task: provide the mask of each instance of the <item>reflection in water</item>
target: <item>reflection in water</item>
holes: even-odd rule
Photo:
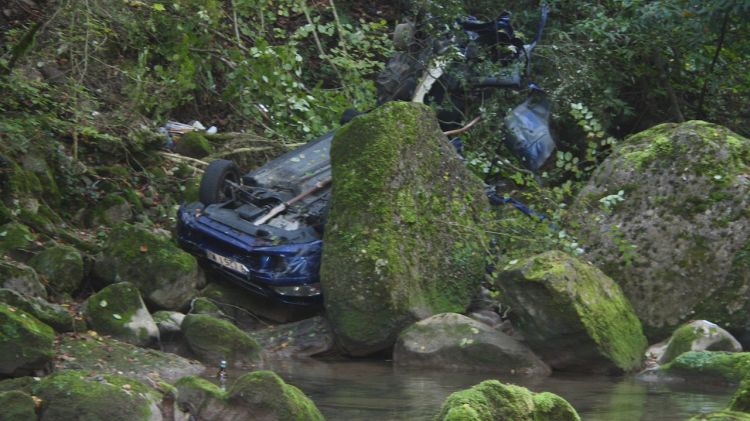
[[[268,362],[264,368],[275,371],[287,381],[303,390],[315,402],[328,421],[344,420],[349,421],[372,419],[395,420],[432,420],[446,397],[452,392],[470,387],[486,379],[495,379],[524,386],[534,391],[549,391],[564,397],[576,408],[584,421],[618,421],[685,420],[691,416],[724,408],[733,390],[714,386],[690,383],[649,383],[629,378],[616,378],[600,376],[564,375],[542,378],[511,377],[496,374],[400,368],[384,361],[347,361],[333,362],[284,360]],[[240,373],[230,373],[229,385]]]

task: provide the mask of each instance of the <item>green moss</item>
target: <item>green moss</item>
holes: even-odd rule
[[[175,151],[179,154],[194,158],[202,158],[211,154],[213,150],[208,140],[200,133],[196,131],[191,131],[181,136],[176,145]]]
[[[315,405],[301,390],[294,386],[286,383],[277,375],[273,372],[264,370],[246,374],[240,377],[230,388],[228,392],[230,402],[235,401],[242,401],[251,403],[255,411],[262,413],[267,411],[275,415],[275,419],[294,421],[320,421],[325,420]]]
[[[423,314],[463,311],[476,291],[484,270],[484,232],[477,227],[486,203],[480,184],[464,167],[441,137],[433,113],[427,108],[413,103],[391,102],[362,118],[355,119],[337,132],[331,147],[333,185],[331,208],[326,228],[321,275],[327,299],[326,306],[340,338],[350,352],[365,352],[391,345],[399,330],[414,321],[413,310],[418,307]],[[351,297],[352,279],[356,279],[357,293]]]
[[[180,395],[187,392],[187,390],[199,390],[217,399],[224,399],[227,397],[227,393],[220,388],[220,387],[204,378],[196,376],[183,376],[174,385]]]
[[[40,379],[28,376],[15,378],[0,381],[0,392],[5,392],[17,390],[27,393],[31,393],[34,384],[36,384]]]
[[[132,216],[130,205],[121,192],[114,192],[107,195],[99,201],[93,209],[89,219],[89,224],[94,225],[112,225],[128,221]]]
[[[221,312],[218,306],[214,302],[207,298],[203,297],[200,297],[193,300],[191,304],[191,314],[218,314]]]
[[[523,421],[576,421],[581,420],[570,404],[561,397],[547,392],[535,394],[525,388],[510,384],[504,384],[496,380],[487,380],[471,388],[453,393],[444,401],[441,411],[435,420],[448,421],[467,421],[471,420],[484,421],[506,420]]]
[[[166,236],[158,235],[145,227],[121,224],[110,232],[103,255],[96,263],[94,268],[95,276],[106,284],[127,280],[137,286],[146,301],[160,308],[175,309],[185,305],[195,294],[194,289],[200,280],[196,259],[188,253],[180,249]]]
[[[134,330],[133,322],[137,319],[146,317],[150,318],[143,301],[137,288],[129,282],[121,282],[109,286],[90,296],[85,305],[85,314],[90,327],[101,333],[114,336],[122,340],[136,344],[145,344],[149,342],[154,332],[144,325],[139,326]]]
[[[0,408],[2,408],[2,412],[0,414],[0,420],[5,421],[27,421],[36,419],[35,404],[31,396],[26,393],[19,391],[10,391],[8,392],[0,393]]]
[[[134,190],[130,188],[125,188],[122,193],[126,200],[134,208],[135,212],[140,213],[144,212],[144,208],[141,200],[138,194]]]
[[[197,263],[193,257],[176,246],[170,239],[155,234],[144,228],[128,224],[120,224],[112,230],[108,238],[106,249],[111,253],[122,259],[141,262],[149,272],[156,273],[163,271],[190,272],[196,269]]]
[[[27,372],[44,367],[53,355],[53,341],[55,336],[52,328],[46,325],[31,315],[19,309],[0,303],[0,375],[10,375],[20,371]]]
[[[7,184],[8,190],[13,197],[20,197],[26,195],[34,195],[42,193],[42,186],[39,179],[33,172],[24,170],[20,166],[13,162],[10,162],[10,169],[8,173]]]
[[[692,350],[692,344],[694,340],[700,337],[700,336],[693,327],[688,324],[686,324],[677,329],[672,336],[666,349],[664,355],[660,360],[662,363],[666,363],[670,362],[683,353]]]
[[[117,375],[92,375],[88,372],[72,370],[61,370],[44,378],[33,388],[34,394],[43,399],[39,415],[44,419],[74,419],[84,421],[98,421],[103,420],[114,421],[149,420],[158,409],[154,404],[162,399],[160,394],[137,380]]]
[[[27,226],[16,222],[10,222],[0,227],[0,254],[4,255],[10,251],[23,249],[30,245],[37,237],[31,232]]]
[[[533,395],[533,400],[535,411],[534,421],[580,421],[580,417],[570,403],[561,397],[555,394],[547,392],[544,392]]]
[[[68,357],[59,359],[56,363],[56,369],[72,369],[91,370],[99,373],[122,374],[134,378],[145,380],[155,380],[174,381],[180,376],[186,374],[194,374],[204,371],[203,366],[174,354],[137,346],[106,336],[91,332],[87,334],[65,334],[58,337],[58,355],[64,355]]]
[[[750,417],[750,378],[746,376],[741,382],[739,386],[735,392],[729,405],[727,409],[733,411],[743,412],[748,414],[748,417]]]
[[[214,364],[222,360],[226,360],[230,366],[241,366],[260,362],[260,346],[257,341],[228,321],[202,314],[189,314],[183,319],[182,329],[190,349],[202,360]]]
[[[41,298],[23,295],[13,290],[7,289],[0,289],[0,302],[22,310],[32,315],[44,323],[52,327],[57,331],[62,332],[73,330],[73,318],[65,308],[58,305],[52,304]]]
[[[46,279],[48,286],[52,292],[58,295],[67,294],[72,294],[79,288],[84,276],[84,265],[81,253],[73,247],[65,245],[57,245],[46,248],[29,261],[29,265],[35,269],[39,275]]]
[[[534,283],[548,291],[544,299],[552,301],[546,305],[541,303],[549,313],[545,317],[558,318],[571,321],[574,325],[580,323],[587,336],[595,343],[599,351],[621,369],[627,371],[640,367],[647,341],[643,333],[641,325],[632,308],[617,284],[592,265],[584,263],[559,251],[550,251],[521,261],[508,267],[506,272],[500,278],[507,277],[523,289],[523,284]],[[534,330],[535,322],[532,317],[524,317],[525,322],[529,325],[528,329]],[[507,288],[504,282],[498,282],[501,291]],[[544,342],[548,338],[536,338]]]
[[[750,353],[744,352],[737,353],[717,351],[689,351],[680,355],[668,364],[662,366],[662,370],[667,373],[688,376],[694,376],[707,377],[730,382],[739,382],[750,374]]]

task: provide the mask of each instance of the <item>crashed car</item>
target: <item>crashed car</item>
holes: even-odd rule
[[[244,287],[276,302],[304,306],[313,306],[322,302],[319,274],[322,251],[322,236],[325,225],[330,195],[331,172],[329,151],[334,132],[330,132],[273,160],[260,168],[242,175],[234,163],[227,160],[213,160],[204,172],[199,189],[199,201],[180,206],[177,220],[177,236],[179,244],[209,266]],[[548,157],[554,145],[548,128],[549,105],[534,87],[529,98],[510,113],[505,122],[522,157],[531,156],[535,167]],[[519,46],[527,63],[532,46],[520,44],[513,34],[506,13],[489,25],[470,20],[462,27],[475,40],[489,39],[491,45],[501,38]],[[411,82],[413,68],[407,72],[395,71],[401,63],[396,55],[396,61],[391,61],[379,79],[379,92],[397,92],[398,96],[389,99],[404,99],[404,91],[411,97],[418,85]],[[539,216],[514,199],[497,195],[491,187],[487,192],[493,204],[509,203],[528,215]],[[404,77],[409,87],[391,86],[394,77]],[[501,82],[497,86],[520,88],[520,78],[514,78],[512,83]],[[441,89],[446,85],[438,83],[436,89]],[[488,31],[496,35],[486,37]]]
[[[178,210],[177,227],[177,238],[182,247],[245,288],[280,302],[299,305],[312,305],[321,303],[321,291],[319,277],[323,231],[330,194],[330,162],[329,153],[333,131],[277,158],[260,168],[241,176],[236,164],[227,160],[213,160],[204,172],[199,189],[199,201],[184,205]]]

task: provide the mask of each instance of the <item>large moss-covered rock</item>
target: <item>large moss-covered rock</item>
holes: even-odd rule
[[[213,365],[218,365],[220,361],[225,360],[231,366],[239,367],[252,366],[260,362],[261,356],[261,350],[257,341],[228,321],[202,314],[188,314],[182,322],[182,331],[190,349],[200,360]]]
[[[139,347],[107,337],[90,332],[86,334],[70,334],[64,335],[60,338],[58,352],[60,356],[55,362],[55,369],[74,369],[113,374],[119,374],[152,384],[160,381],[173,382],[181,377],[189,375],[197,375],[204,371],[205,367],[197,361],[187,359],[174,354]]]
[[[680,324],[691,319],[711,320],[736,334],[746,331],[750,315],[750,168],[750,141],[722,127],[699,121],[691,121],[680,124],[663,124],[628,138],[598,167],[588,184],[580,193],[571,209],[572,221],[579,224],[578,236],[589,252],[585,256],[620,284],[642,322],[648,336],[658,340],[668,335]],[[620,193],[621,201],[611,196]]]
[[[480,218],[487,205],[481,182],[467,170],[440,130],[433,112],[422,104],[390,102],[370,113],[357,118],[337,132],[331,147],[331,159],[333,183],[329,214],[325,233],[321,277],[327,313],[342,346],[350,354],[363,355],[387,348],[393,344],[399,332],[412,323],[436,313],[464,311],[479,288],[485,269],[483,242],[484,236]]]
[[[14,261],[0,259],[0,288],[11,289],[28,296],[33,296],[47,298],[46,290],[44,286],[40,281],[38,276],[34,269],[22,263]]]
[[[685,352],[692,351],[718,351],[741,352],[742,348],[741,344],[730,334],[725,330],[713,323],[703,320],[694,320],[679,327],[673,334],[664,346],[662,355],[658,356],[658,364],[664,364],[670,362],[675,358]]]
[[[301,390],[284,382],[278,375],[270,371],[257,371],[240,376],[226,392],[215,385],[203,379],[195,377],[186,377],[179,380],[175,385],[178,391],[178,405],[199,420],[211,420],[238,421],[246,420],[250,415],[252,419],[268,421],[320,421],[325,420],[315,405]]]
[[[593,372],[613,372],[633,370],[640,367],[647,343],[639,321],[618,285],[595,267],[558,251],[550,251],[518,262],[505,268],[499,275],[496,285],[501,292],[501,299],[512,308],[511,317],[515,326],[521,331],[527,344],[554,369]]]
[[[750,353],[746,352],[741,352],[737,353],[722,351],[690,351],[680,355],[671,362],[662,366],[660,369],[661,374],[695,379],[710,380],[717,380],[732,383],[737,383],[750,375]]]
[[[116,228],[111,232],[102,255],[95,262],[94,270],[96,277],[105,284],[109,284],[126,281],[135,285],[141,292],[146,301],[158,307],[168,309],[177,309],[186,305],[197,293],[197,288],[205,281],[194,257],[180,249],[166,236],[162,236],[143,227],[124,224]]]
[[[179,154],[194,158],[202,158],[212,153],[213,149],[205,136],[196,131],[191,131],[181,136],[175,147],[175,151]]]
[[[84,274],[84,265],[82,255],[76,248],[66,245],[55,245],[47,248],[35,256],[29,261],[29,265],[35,269],[38,275],[46,279],[47,286],[53,295],[73,294],[80,287]]]
[[[32,315],[44,323],[50,326],[59,332],[66,332],[74,329],[74,321],[73,317],[67,309],[57,304],[50,303],[39,297],[34,297],[23,295],[13,290],[2,288],[0,291],[0,302],[22,310]]]
[[[0,303],[0,376],[13,376],[27,374],[44,369],[54,355],[53,344],[55,335],[53,329],[29,314],[17,308]]]
[[[86,319],[91,328],[103,334],[111,335],[116,338],[135,345],[147,346],[157,344],[159,340],[159,330],[145,305],[137,288],[129,282],[121,282],[107,287],[89,297],[84,308]]]
[[[33,389],[34,394],[42,400],[39,416],[40,421],[81,420],[134,421],[138,420],[151,421],[162,419],[159,405],[162,399],[162,395],[139,381],[124,376],[107,374],[93,374],[87,371],[63,370],[43,378]]]
[[[28,394],[21,391],[10,391],[0,393],[0,421],[27,421],[36,420],[35,403],[32,397]]]
[[[579,421],[580,418],[574,408],[564,399],[552,393],[534,393],[523,387],[510,384],[504,384],[496,380],[486,380],[471,388],[453,393],[444,401],[441,411],[435,420],[444,421],[496,421],[500,420],[527,421]]]
[[[416,323],[406,329],[399,335],[394,351],[393,361],[398,365],[415,367],[456,368],[530,375],[545,375],[550,373],[549,367],[536,356],[530,349],[513,338],[484,324],[459,314],[445,313],[436,315]]]

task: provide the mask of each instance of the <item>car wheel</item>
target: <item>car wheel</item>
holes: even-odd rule
[[[202,177],[199,189],[199,200],[205,205],[224,202],[228,200],[232,197],[232,186],[225,181],[230,181],[234,183],[239,183],[240,177],[239,169],[233,161],[220,159],[210,162]]]

